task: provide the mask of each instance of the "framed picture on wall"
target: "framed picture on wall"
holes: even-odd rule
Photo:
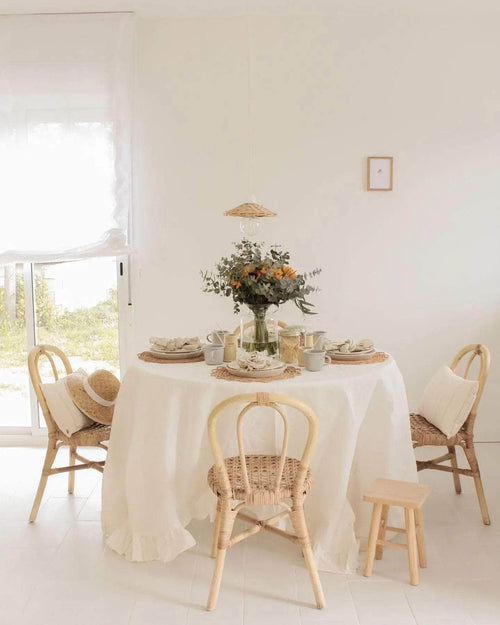
[[[393,157],[380,157],[368,157],[367,162],[367,190],[372,191],[391,191],[393,188]]]

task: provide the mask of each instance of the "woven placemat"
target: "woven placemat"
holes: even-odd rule
[[[271,382],[293,378],[301,375],[300,369],[289,365],[281,374],[267,378],[252,378],[236,376],[229,372],[225,366],[220,366],[211,371],[211,375],[217,378],[229,381],[250,382]]]
[[[376,352],[371,359],[363,360],[352,361],[348,360],[336,360],[332,358],[331,363],[333,365],[353,365],[374,364],[383,362],[388,359],[388,355],[383,352]]]
[[[169,360],[156,357],[149,352],[145,351],[139,354],[138,353],[138,358],[146,362],[152,363],[165,364],[193,363],[200,362],[204,362],[204,355],[202,354],[198,357],[179,359]]]

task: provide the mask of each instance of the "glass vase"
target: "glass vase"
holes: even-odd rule
[[[241,346],[245,351],[250,352],[256,351],[261,352],[265,352],[269,355],[275,355],[278,351],[278,340],[277,325],[275,320],[268,314],[269,308],[268,304],[260,306],[249,306],[251,312],[241,319]]]

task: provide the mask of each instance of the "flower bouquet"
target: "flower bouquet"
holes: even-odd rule
[[[290,264],[290,254],[273,245],[265,251],[263,243],[256,243],[245,239],[235,245],[235,252],[228,257],[221,258],[217,264],[215,272],[202,271],[205,292],[233,298],[235,315],[240,312],[242,303],[253,312],[255,326],[254,339],[251,345],[243,345],[247,351],[267,351],[271,354],[276,352],[276,344],[269,341],[269,336],[266,321],[267,310],[272,305],[278,306],[292,300],[303,314],[315,314],[312,310],[313,306],[305,297],[318,289],[307,283],[307,279],[321,273],[319,268],[307,273],[297,273]]]

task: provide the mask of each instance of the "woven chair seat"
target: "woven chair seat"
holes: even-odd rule
[[[448,439],[446,435],[420,415],[415,413],[411,413],[410,417],[411,433],[412,441],[419,446],[432,445],[446,446],[459,445],[466,439],[466,434],[462,429],[454,436]]]
[[[58,437],[66,443],[75,446],[94,446],[101,442],[109,440],[111,431],[111,425],[106,425],[95,423],[76,432],[70,437],[65,436],[62,432],[58,431]]]
[[[245,457],[251,492],[251,502],[255,504],[272,504],[281,499],[291,497],[296,475],[300,466],[300,461],[286,456],[279,491],[275,491],[276,477],[280,461],[280,456],[264,455],[246,455]],[[232,499],[249,501],[249,497],[246,495],[241,467],[240,456],[225,458],[224,460],[232,490]],[[217,495],[221,494],[222,488],[216,475],[215,466],[213,464],[208,473],[208,483],[213,492]],[[308,469],[304,483],[304,494],[308,493],[312,485],[312,476]]]

